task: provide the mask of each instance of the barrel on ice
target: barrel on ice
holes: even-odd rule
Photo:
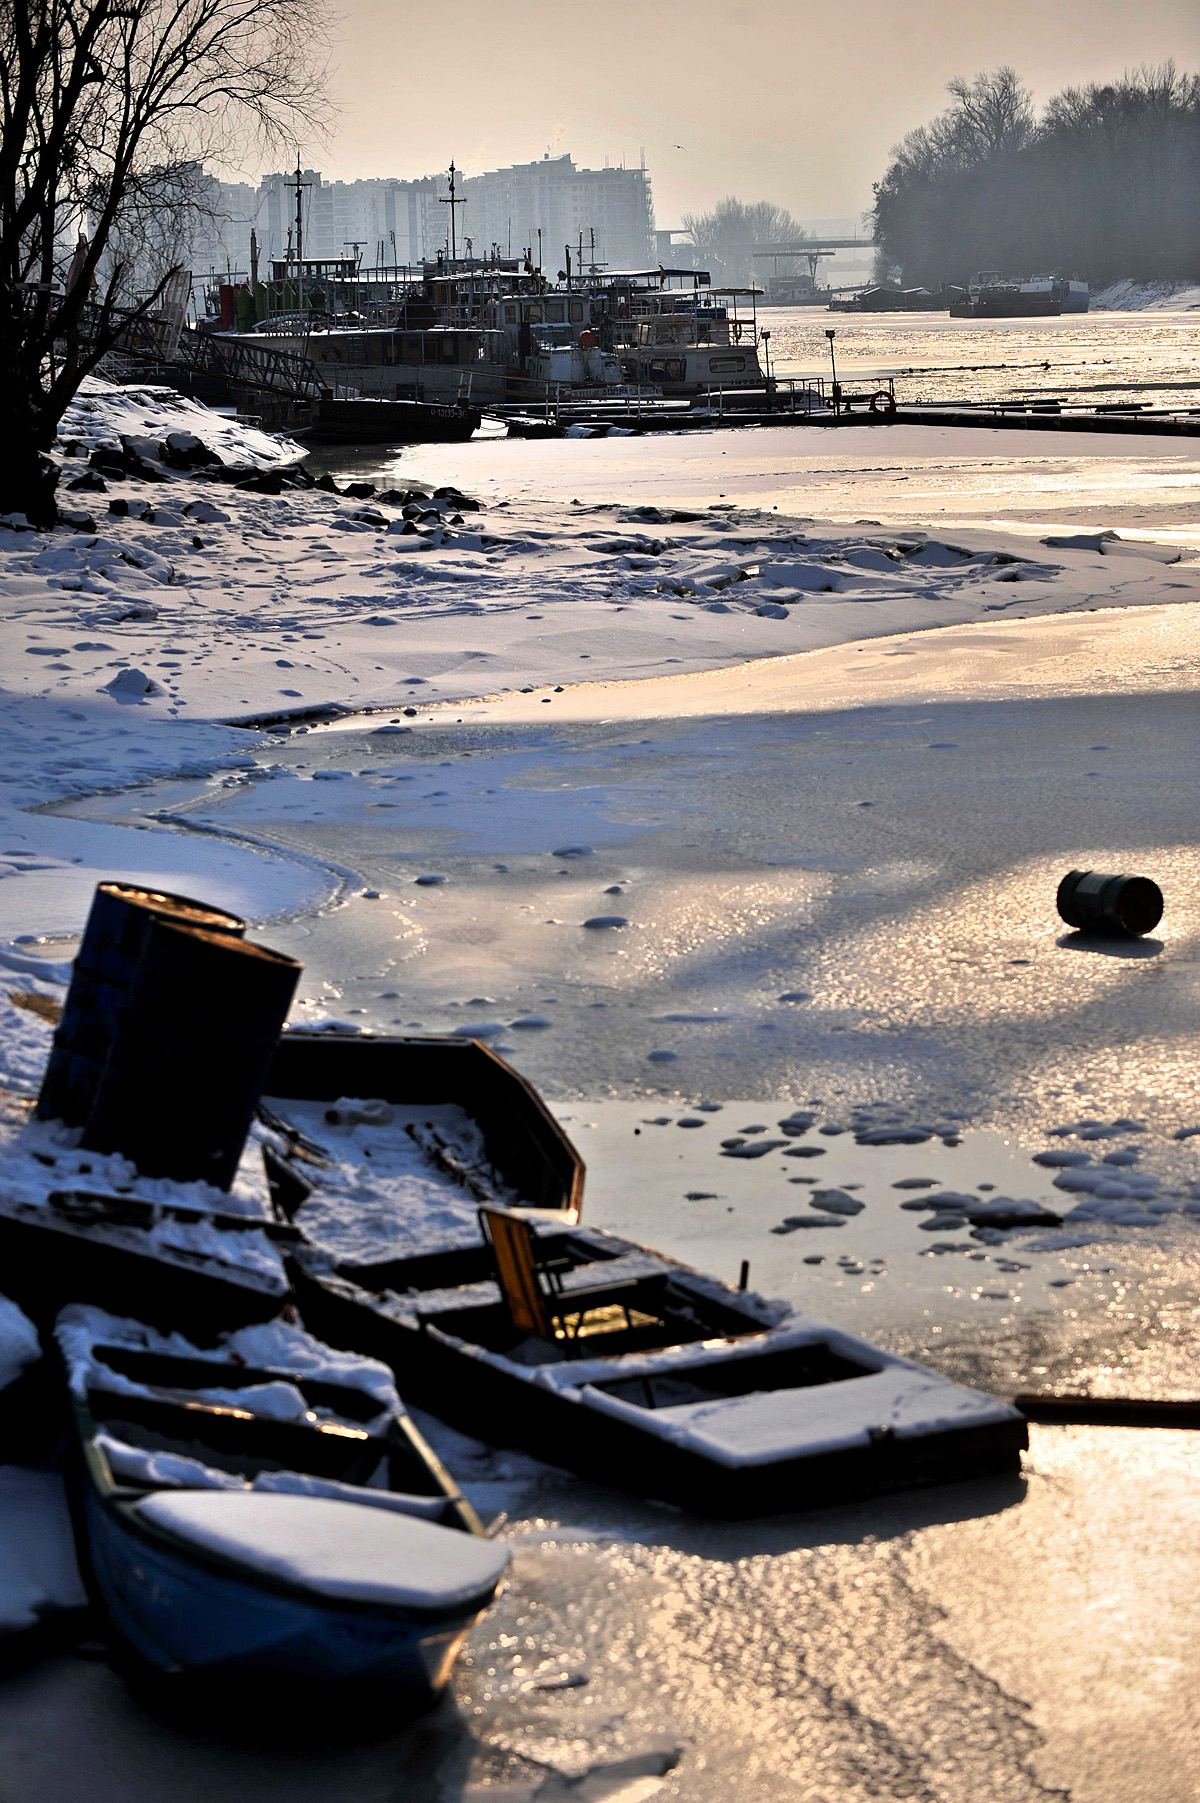
[[[1161,889],[1146,877],[1072,870],[1060,882],[1057,894],[1057,911],[1067,924],[1079,930],[1119,937],[1138,937],[1152,930],[1163,916],[1163,900]]]
[[[86,1148],[126,1155],[142,1174],[230,1187],[302,966],[291,958],[233,936],[156,919],[149,923],[84,1134]]]
[[[39,1095],[37,1111],[42,1118],[59,1119],[72,1126],[86,1124],[149,924],[159,918],[239,938],[247,926],[242,918],[183,896],[110,881],[98,885],[73,970],[72,980]]]

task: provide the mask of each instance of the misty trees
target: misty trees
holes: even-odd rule
[[[270,138],[308,127],[322,105],[314,51],[322,45],[324,9],[318,0],[0,0],[0,511],[23,511],[34,524],[53,524],[56,471],[48,456],[59,420],[81,381],[135,318],[153,310],[171,280],[170,227],[194,202],[194,168],[205,152],[224,151],[247,131]],[[169,244],[148,294],[131,294],[134,262],[154,235]]]
[[[1046,256],[1054,245],[1070,246],[1071,260],[1098,277],[1200,278],[1200,75],[1180,75],[1170,63],[1158,69],[1129,72],[1117,82],[1066,90],[1048,102],[1041,125],[1033,164],[1044,201],[1039,225]]]
[[[685,214],[681,225],[712,265],[722,280],[747,283],[753,275],[753,252],[758,245],[800,241],[805,235],[802,227],[787,209],[766,200],[747,204],[730,195],[705,214]]]
[[[892,164],[876,188],[875,225],[884,260],[901,265],[907,281],[939,286],[987,263],[989,247],[1006,239],[1013,222],[1005,192],[1004,172],[1029,144],[1036,130],[1030,96],[1014,70],[1006,66],[965,83],[960,77],[948,85],[955,103],[930,124],[913,129],[894,150]]]
[[[1170,64],[1126,73],[1118,82],[1065,90],[1050,100],[1038,119],[1018,75],[1007,67],[948,85],[954,103],[934,121],[907,134],[875,192],[875,228],[885,259],[902,267],[906,281],[934,285],[967,279],[976,269],[993,268],[1010,273],[1056,272],[1100,280],[1124,276],[1186,278],[1200,275],[1200,76],[1181,75]]]

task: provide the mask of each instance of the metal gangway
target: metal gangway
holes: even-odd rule
[[[160,380],[169,384],[186,377],[186,386],[252,390],[284,401],[302,402],[331,398],[341,391],[326,381],[311,358],[297,351],[281,349],[270,342],[196,331],[159,317],[134,316],[119,337],[105,362],[124,379]],[[86,311],[81,324],[81,337],[86,341],[89,322]]]

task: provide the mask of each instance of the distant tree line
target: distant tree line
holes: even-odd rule
[[[1200,74],[1180,74],[1171,63],[1126,72],[1117,82],[1066,89],[1049,100],[1039,118],[1021,78],[1008,66],[947,85],[953,104],[934,121],[909,133],[892,152],[893,160],[875,189],[874,224],[883,262],[900,268],[907,286],[961,282],[982,268],[1009,274],[1055,273],[1101,283],[1127,277],[1142,279],[1200,279]]]
[[[769,201],[747,203],[728,195],[706,214],[684,214],[682,225],[718,280],[733,283],[749,283],[754,272],[753,253],[761,246],[801,240],[807,235],[789,210]]]

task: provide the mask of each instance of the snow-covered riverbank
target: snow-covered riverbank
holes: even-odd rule
[[[508,498],[497,453],[520,453],[508,476],[527,491],[548,469],[545,446],[460,447],[457,464],[483,476],[482,510],[407,474],[404,487],[365,497],[292,487],[275,496],[161,465],[159,447],[199,439],[243,471],[287,465],[300,448],[209,413],[167,391],[90,386],[64,423],[64,503],[78,509],[77,523],[44,536],[0,526],[0,783],[0,933],[71,932],[80,923],[93,879],[120,871],[179,889],[204,879],[211,899],[261,917],[317,904],[337,887],[311,866],[227,846],[72,824],[26,811],[84,794],[177,775],[235,783],[270,772],[256,735],[224,723],[333,707],[393,708],[401,728],[409,708],[508,689],[718,668],[908,630],[1200,597],[1200,566],[1163,564],[1180,551],[1066,530],[1012,533],[979,526],[943,538],[920,526],[830,526],[786,515],[778,502],[663,501],[672,484],[694,489],[697,451],[734,487],[742,468],[756,468],[768,435],[811,457],[799,434],[740,434],[654,445],[648,470],[646,440],[569,445],[575,467],[564,473],[561,446],[548,499]],[[96,479],[85,456],[122,443],[155,479],[99,477],[105,488],[70,488]],[[987,467],[987,443],[968,448],[1001,513],[1013,477]],[[1193,456],[1166,457],[1158,484],[1195,480]],[[404,454],[405,468],[438,468],[447,453],[428,447]],[[903,455],[897,436],[847,433],[877,448]],[[618,498],[631,487],[644,496],[649,475],[660,500]],[[1089,447],[1094,467],[1104,469],[1108,447]],[[581,499],[564,491],[577,476]]]
[[[394,458],[396,489],[461,485],[484,509],[292,489],[275,496],[184,473],[63,496],[91,508],[97,529],[0,533],[0,773],[5,777],[0,932],[38,936],[76,931],[99,873],[140,875],[275,919],[266,938],[304,959],[298,1018],[483,1032],[554,1097],[592,1164],[587,1210],[731,1276],[749,1255],[755,1282],[1000,1385],[1031,1375],[1187,1388],[1194,1359],[1195,1225],[1192,1052],[1198,922],[1188,708],[1196,677],[1197,454],[1182,449],[862,428],[814,443],[802,432],[412,449]],[[513,1511],[514,1584],[473,1641],[452,1708],[411,1736],[345,1745],[232,1746],[140,1710],[103,1661],[48,1660],[0,1689],[0,1742],[29,1803],[329,1803],[346,1795],[613,1803],[788,1803],[799,1794],[1033,1800],[1066,1785],[1094,1803],[1183,1803],[1192,1795],[1196,1451],[1188,1436],[1038,1429],[1021,1486],[975,1485],[812,1518],[728,1529],[681,1518],[452,1435],[442,1443],[457,1472]],[[1088,1142],[1090,1176],[1126,1190],[1124,1220],[1097,1207],[1039,1252],[923,1232],[898,1198],[989,1183],[1082,1208],[1031,1155],[1046,1127],[1146,1120],[1124,1182]],[[1052,908],[1056,877],[1074,860],[1149,870],[1168,892],[1161,937],[1110,956],[1063,933]],[[33,1089],[49,1028],[28,1002],[60,994],[66,943],[6,948],[0,972],[2,1086]],[[809,1147],[842,1187],[845,1226],[783,1233],[808,1211],[802,1170],[779,1159],[725,1160],[718,1136],[764,1136],[788,1105],[822,1097]],[[963,1123],[964,1141],[913,1148],[896,1189],[889,1154],[836,1131],[878,1106],[935,1106]],[[194,409],[128,394],[101,401],[90,441],[200,429]],[[284,734],[226,722],[327,706],[384,710]],[[221,454],[268,469],[292,448],[224,426]],[[702,1132],[677,1131],[702,1099],[726,1102]]]
[[[1090,298],[1091,309],[1106,311],[1165,311],[1174,312],[1200,309],[1200,284],[1177,281],[1143,281],[1127,278],[1093,293]]]

